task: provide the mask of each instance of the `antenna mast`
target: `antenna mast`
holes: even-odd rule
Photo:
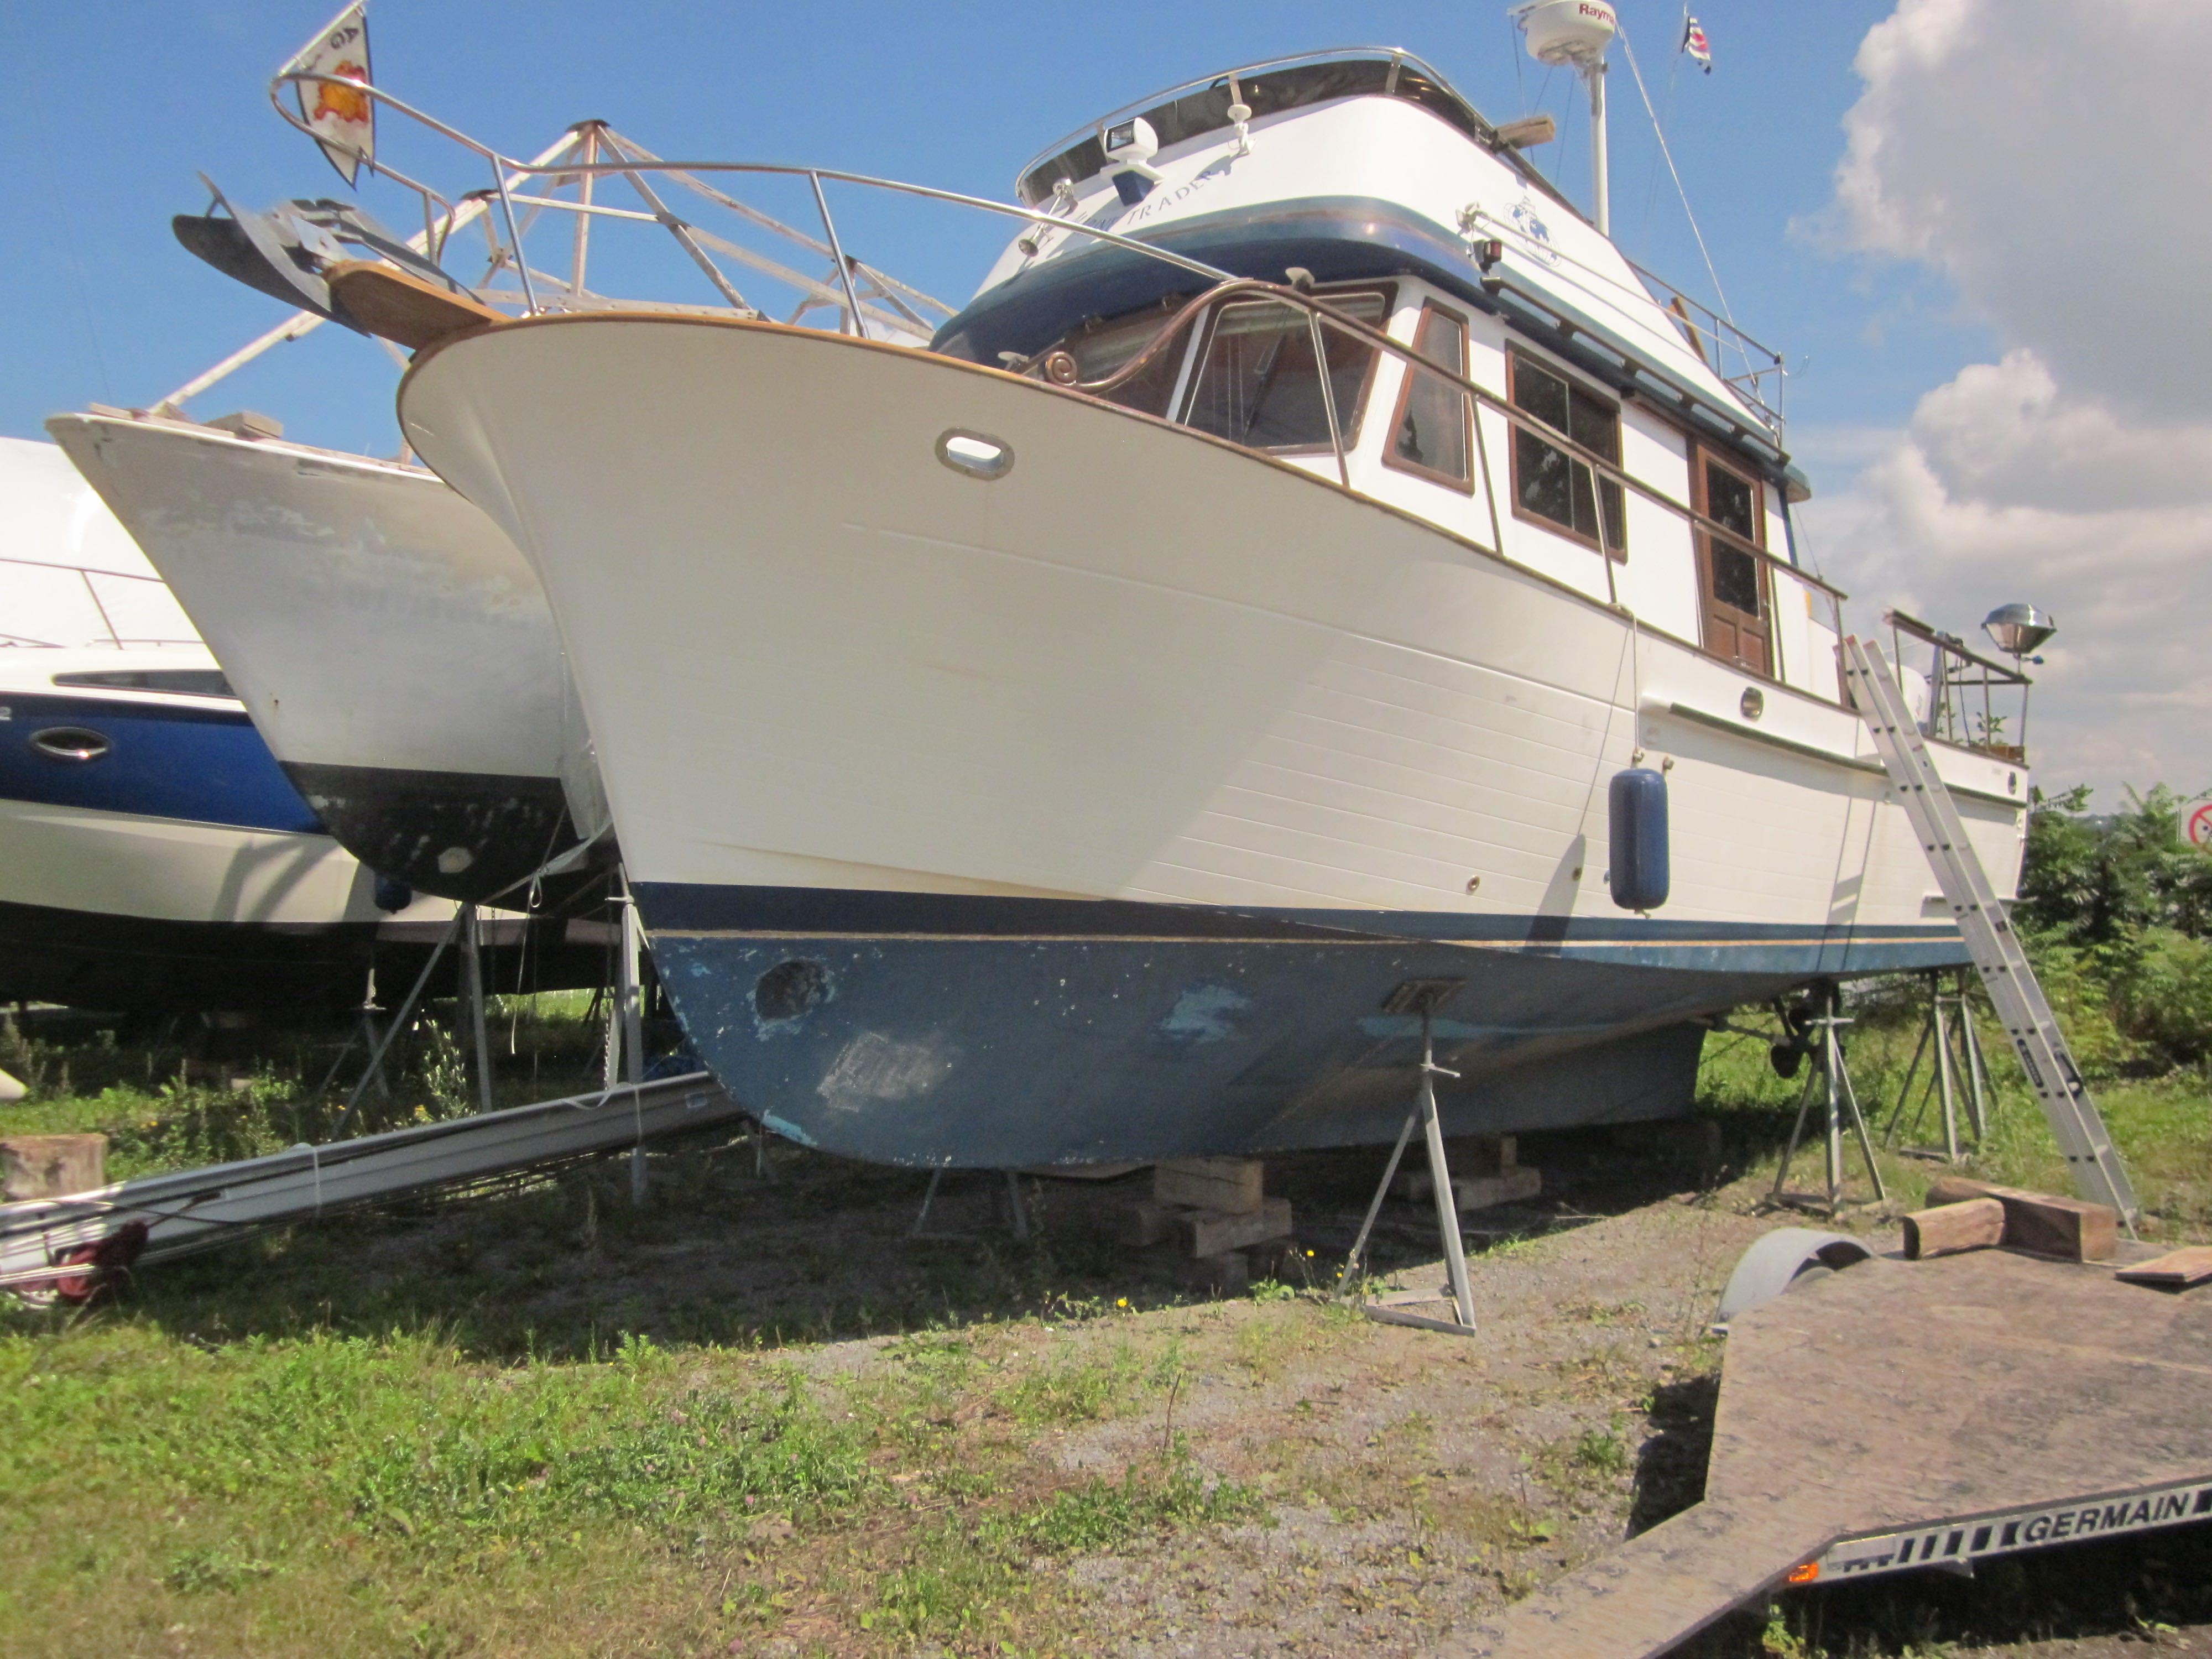
[[[1609,192],[1605,52],[1618,28],[1617,15],[1608,0],[1531,0],[1510,9],[1509,15],[1522,29],[1530,54],[1546,65],[1571,67],[1579,74],[1588,88],[1590,105],[1593,179],[1592,219],[1600,234],[1609,236]]]

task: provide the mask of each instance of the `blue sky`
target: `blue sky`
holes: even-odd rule
[[[372,0],[377,80],[514,155],[534,151],[573,119],[601,115],[665,155],[820,162],[1006,198],[1015,167],[1050,139],[1155,88],[1243,61],[1340,43],[1402,44],[1431,60],[1494,120],[1547,108],[1560,118],[1563,140],[1535,155],[1579,203],[1588,197],[1588,147],[1578,90],[1524,57],[1498,4],[1394,3],[1358,9],[1304,3],[1133,11],[1065,5],[723,7],[633,0],[620,6]],[[295,194],[343,194],[337,175],[267,106],[267,77],[336,9],[330,0],[149,0],[141,3],[0,7],[0,53],[15,91],[0,103],[0,143],[29,176],[15,192],[15,232],[0,248],[6,307],[0,433],[35,437],[46,414],[92,401],[145,405],[283,315],[276,303],[229,283],[181,252],[167,229],[171,214],[202,209],[201,170],[250,207]],[[1674,55],[1680,11],[1663,0],[1620,0],[1738,321],[1802,368],[1788,392],[1794,434],[1824,489],[1848,479],[1854,432],[1901,425],[1920,395],[1990,351],[1987,331],[1964,318],[1943,283],[1917,269],[1831,252],[1816,231],[1844,141],[1838,123],[1860,91],[1851,58],[1887,0],[1828,0],[1818,6],[1720,0],[1699,7],[1718,64],[1709,79]],[[337,447],[392,450],[391,365],[373,343],[330,330],[264,360],[193,405],[203,416],[245,404],[279,416],[294,435]],[[1613,78],[1615,230],[1629,254],[1696,293],[1708,286],[1620,53]],[[957,212],[902,219],[897,245],[868,249],[882,264],[957,302],[972,290],[992,240]],[[386,190],[366,199],[404,228],[407,207]]]

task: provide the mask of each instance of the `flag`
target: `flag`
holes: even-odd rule
[[[363,161],[374,166],[374,100],[367,92],[324,81],[298,81],[292,82],[302,122],[316,138],[325,155],[351,186]],[[304,73],[342,76],[366,83],[372,80],[365,0],[354,0],[289,62],[280,75]]]
[[[1685,52],[1701,66],[1704,72],[1709,75],[1713,71],[1709,40],[1701,25],[1695,17],[1686,13],[1684,35],[1679,50]]]

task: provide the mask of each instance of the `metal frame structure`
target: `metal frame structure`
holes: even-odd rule
[[[1901,666],[1904,661],[1903,641],[1909,639],[1930,647],[1930,708],[1921,731],[1935,740],[2024,763],[2029,693],[2033,681],[2021,671],[1977,653],[1959,638],[1896,609],[1885,611],[1882,619],[1892,633],[1890,659]],[[2020,692],[2016,710],[1999,709],[1996,700],[2000,690]],[[2009,743],[1997,741],[2008,719],[2017,717]],[[1979,711],[1974,708],[1976,692],[1979,694]]]
[[[1923,975],[1929,1005],[1915,1052],[1902,1080],[1883,1139],[1886,1146],[1894,1146],[1901,1132],[1917,1132],[1932,1098],[1939,1100],[1943,1142],[1941,1152],[1909,1146],[1903,1149],[1911,1155],[1942,1158],[1955,1164],[1961,1155],[1959,1110],[1963,1096],[1968,1129],[1978,1148],[1987,1139],[1987,1067],[1972,1015],[1966,969],[1934,969]],[[1932,1060],[1928,1076],[1922,1083],[1919,1068],[1924,1058]]]

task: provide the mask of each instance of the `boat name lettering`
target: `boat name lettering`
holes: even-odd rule
[[[1124,227],[1138,222],[1159,210],[1179,204],[1203,186],[1224,175],[1224,172],[1209,167],[1172,191],[1159,190],[1148,196],[1127,214],[1121,222]]]

